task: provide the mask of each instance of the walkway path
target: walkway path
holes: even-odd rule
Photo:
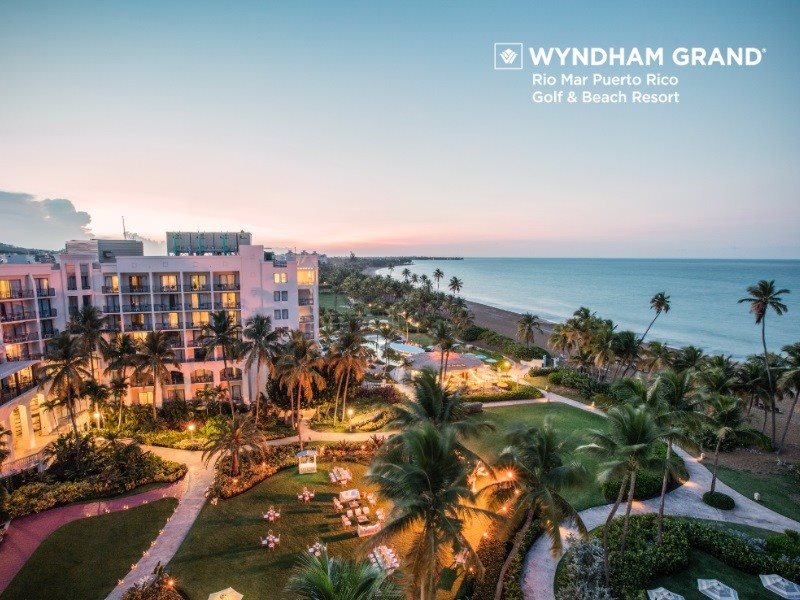
[[[689,474],[689,481],[667,494],[664,513],[676,516],[686,516],[729,523],[744,524],[779,532],[788,528],[800,530],[800,523],[777,513],[740,494],[717,479],[716,489],[734,498],[736,505],[733,511],[723,511],[709,506],[702,501],[702,494],[710,489],[712,474],[703,464],[680,448],[675,448],[676,453],[683,459]],[[555,572],[560,558],[551,554],[548,536],[541,536],[526,555],[523,570],[522,588],[526,600],[553,600]],[[613,506],[609,504],[588,509],[579,513],[587,528],[591,530],[603,524]],[[658,511],[659,497],[634,503],[632,514],[641,514]],[[550,400],[571,405],[581,409],[600,414],[604,413],[578,402],[550,393]],[[565,550],[570,545],[565,541],[571,530],[562,528]]]
[[[189,531],[206,500],[206,492],[213,482],[214,476],[213,464],[206,467],[201,460],[200,453],[188,451],[156,447],[145,447],[165,459],[186,463],[188,471],[184,479],[185,485],[176,510],[170,517],[153,545],[112,592],[108,595],[107,600],[118,600],[128,588],[151,575],[158,564],[166,565],[173,557]]]

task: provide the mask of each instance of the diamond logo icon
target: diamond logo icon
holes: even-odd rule
[[[523,67],[523,43],[510,43],[500,42],[494,44],[494,70],[521,70]]]

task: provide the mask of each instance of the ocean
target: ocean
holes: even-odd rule
[[[648,335],[649,340],[659,339],[673,346],[697,345],[709,353],[732,355],[736,360],[761,351],[760,331],[746,305],[737,303],[738,299],[747,296],[746,287],[762,279],[774,279],[778,288],[788,288],[792,293],[783,297],[789,312],[780,317],[771,312],[767,318],[767,343],[770,350],[777,351],[784,345],[800,341],[800,260],[572,259],[531,258],[468,258],[461,260],[417,261],[409,267],[412,272],[431,276],[437,267],[446,273],[440,287],[445,291],[450,277],[456,276],[463,281],[462,296],[469,300],[516,312],[531,312],[546,320],[562,322],[581,306],[588,307],[604,318],[611,318],[620,328],[643,332],[654,315],[648,304],[654,293],[664,291],[671,297],[671,310],[659,317]],[[401,280],[403,267],[395,267],[392,276]],[[378,273],[386,275],[389,270],[383,269]]]

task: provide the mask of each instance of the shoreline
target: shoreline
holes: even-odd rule
[[[481,327],[487,328],[518,341],[517,332],[517,323],[523,313],[495,307],[464,298],[468,308],[473,315],[475,324]],[[543,333],[535,332],[534,337],[534,344],[543,348],[553,354],[548,342],[549,337],[553,329],[558,323],[541,319],[540,320]]]

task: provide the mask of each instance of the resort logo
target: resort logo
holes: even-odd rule
[[[494,70],[521,70],[523,67],[523,43],[508,43],[503,42],[494,44]]]

